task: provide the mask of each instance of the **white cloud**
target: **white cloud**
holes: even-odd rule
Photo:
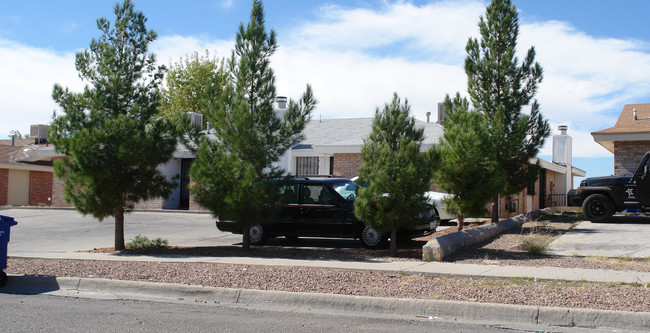
[[[3,120],[0,124],[0,138],[6,138],[10,130],[17,130],[23,133],[29,133],[29,125],[47,123],[51,122],[52,114],[57,107],[50,96],[55,82],[75,90],[81,90],[83,86],[74,67],[74,53],[59,54],[47,49],[39,49],[6,40],[0,39],[0,72],[2,76],[0,83],[0,110],[2,110]]]
[[[431,111],[436,119],[437,103],[443,100],[445,94],[466,93],[466,78],[464,71],[465,45],[469,36],[478,36],[478,17],[484,13],[486,4],[481,1],[447,1],[417,6],[408,2],[385,2],[379,9],[358,9],[333,6],[320,8],[320,17],[279,33],[279,49],[272,59],[277,78],[278,94],[298,99],[307,82],[311,84],[320,103],[314,113],[314,117],[372,117],[377,107],[390,100],[394,91],[410,101],[414,116],[425,120],[425,112]],[[625,103],[646,103],[650,84],[646,74],[650,72],[650,54],[647,41],[595,38],[575,29],[567,23],[554,21],[538,22],[521,22],[519,44],[520,59],[531,45],[535,46],[538,60],[544,69],[544,78],[537,95],[543,114],[551,122],[554,131],[559,124],[567,124],[574,139],[574,156],[612,156],[594,141],[589,133],[612,126]],[[0,72],[4,76],[0,88],[0,110],[14,116],[0,124],[0,134],[5,135],[10,129],[26,130],[29,124],[49,122],[55,106],[50,97],[53,83],[58,82],[77,90],[81,90],[74,67],[74,56],[0,40]],[[151,46],[160,63],[167,64],[195,51],[202,53],[207,48],[213,56],[230,57],[233,40],[216,40],[208,36],[184,36],[174,35],[161,37]],[[272,27],[273,21],[268,17],[267,24]]]
[[[220,2],[220,6],[226,10],[232,8],[234,1],[235,0],[221,0]]]
[[[478,1],[459,2],[455,1],[445,1],[419,6],[406,2],[387,4],[379,10],[363,9],[348,9],[336,6],[321,7],[322,18],[321,22],[307,23],[297,28],[291,36],[290,42],[301,48],[341,50],[371,50],[381,47],[386,47],[385,51],[390,54],[406,55],[412,52],[427,59],[448,60],[457,63],[462,63],[466,41],[469,36],[477,34],[476,24],[479,16],[485,9],[485,5]]]
[[[202,56],[207,49],[211,56],[224,57],[230,57],[234,42],[232,41],[210,40],[209,38],[197,37],[190,37],[174,35],[172,36],[163,36],[157,39],[152,45],[151,50],[156,56],[157,62],[163,64],[169,64],[195,52],[197,52]]]

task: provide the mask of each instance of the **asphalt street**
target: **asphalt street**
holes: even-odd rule
[[[585,328],[505,323],[501,324],[454,320],[426,316],[408,315],[397,316],[385,315],[380,316],[339,311],[320,311],[309,309],[285,308],[219,304],[215,302],[197,302],[183,299],[172,302],[158,302],[122,299],[105,299],[78,297],[60,297],[48,295],[25,295],[3,294],[0,300],[0,321],[5,332],[141,332],[211,332],[215,331],[230,332],[320,332],[465,332],[469,333],[542,332],[572,333],[587,332]],[[611,332],[611,329],[589,329],[588,332]]]

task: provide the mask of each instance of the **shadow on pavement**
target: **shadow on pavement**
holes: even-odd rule
[[[183,247],[174,247],[143,250],[127,250],[123,252],[115,252],[111,249],[99,249],[91,252],[108,253],[117,256],[131,256],[136,255],[140,256],[165,257],[173,258],[180,257],[250,257],[316,260],[339,260],[362,261],[383,261],[395,257],[390,257],[388,249],[372,250],[361,248],[358,240],[349,240],[314,238],[301,238],[295,239],[273,238],[263,245],[251,245],[250,251],[244,251],[240,243],[227,246]],[[420,260],[422,256],[422,247],[427,241],[415,240],[399,242],[397,257]]]
[[[609,220],[602,222],[595,222],[598,224],[605,224],[609,223],[616,224],[650,224],[650,216],[644,215],[613,215]]]
[[[54,276],[37,276],[33,275],[13,276],[9,275],[7,284],[3,287],[0,287],[0,293],[22,294],[27,295],[32,295],[50,292],[59,290],[60,288]]]

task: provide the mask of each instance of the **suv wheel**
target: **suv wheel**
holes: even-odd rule
[[[263,227],[259,224],[252,226],[249,230],[250,240],[250,244],[255,245],[259,245],[265,243],[268,238],[268,236],[265,231]]]
[[[381,234],[373,228],[369,226],[365,226],[361,234],[360,240],[363,246],[367,248],[374,249],[380,248],[385,246],[387,240],[387,236]]]
[[[584,202],[582,208],[583,213],[586,219],[593,222],[601,222],[611,217],[614,213],[614,209],[613,204],[610,198],[602,194],[591,194]]]

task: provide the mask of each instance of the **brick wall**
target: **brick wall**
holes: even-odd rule
[[[193,195],[190,194],[189,203],[189,210],[192,211],[205,211],[207,212],[208,210],[197,203]]]
[[[64,200],[64,191],[65,183],[64,179],[60,179],[53,175],[52,188],[52,198],[51,207],[72,207],[72,205]],[[58,160],[62,159],[64,157],[55,157],[53,160],[54,164]]]
[[[7,169],[0,169],[0,206],[2,206],[7,205],[8,201],[8,178],[9,170]]]
[[[154,209],[158,210],[160,209],[164,209],[165,201],[164,199],[160,198],[156,198],[145,201],[141,201],[137,203],[134,205],[134,209],[139,210],[149,210]]]
[[[334,162],[333,173],[334,177],[350,178],[358,176],[358,171],[361,164],[361,153],[352,153],[346,154],[340,153],[342,154],[334,154]]]
[[[650,151],[650,141],[624,141],[622,142],[614,142],[615,151],[614,160],[614,173],[617,175],[629,173],[633,173],[646,152]]]
[[[29,205],[32,206],[50,206],[52,202],[51,200],[52,196],[53,184],[53,172],[35,171],[30,171],[30,178]]]

